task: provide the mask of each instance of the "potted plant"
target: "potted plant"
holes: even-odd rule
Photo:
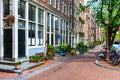
[[[76,51],[73,47],[70,52],[72,54],[70,55],[75,55],[76,53]]]
[[[67,46],[68,45],[64,44],[60,46],[60,54],[61,56],[65,56],[67,51]]]
[[[53,53],[53,49],[54,49],[53,45],[47,45],[47,54],[51,54],[50,55]]]
[[[76,46],[76,49],[79,50],[80,53],[83,53],[84,51],[84,46],[85,46],[83,42],[79,42]]]
[[[47,55],[49,59],[53,59],[54,53],[54,49],[53,45],[47,45]]]
[[[15,65],[15,69],[18,70],[21,68],[22,62],[20,60],[19,62],[15,62],[14,65]]]

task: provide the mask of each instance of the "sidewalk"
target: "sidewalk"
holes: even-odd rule
[[[111,70],[119,71],[120,73],[120,64],[113,66],[112,67],[110,60],[109,62],[102,60],[104,61],[95,60],[95,64],[101,67]],[[101,48],[102,50],[102,45]]]
[[[42,72],[43,71],[51,68],[62,63],[63,62],[70,60],[76,56],[66,56],[64,57],[59,58],[61,59],[53,60],[49,60],[44,62],[46,63],[41,62],[43,63],[31,63],[27,62],[23,63],[22,68],[21,70],[16,70],[15,71],[14,66],[2,65],[1,63],[0,66],[0,74],[3,74],[1,75],[0,76],[0,80],[5,80],[3,79],[7,80],[5,79],[10,80],[23,80],[18,78],[21,78],[21,76],[24,77],[31,77],[29,76],[34,75],[38,73],[38,72]],[[6,72],[1,72],[2,71],[8,71]],[[16,72],[18,73],[13,73]]]

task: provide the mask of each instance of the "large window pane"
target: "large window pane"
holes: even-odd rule
[[[35,16],[36,14],[35,15],[36,9],[35,11],[35,6],[34,6],[30,4],[29,5],[29,20],[34,21],[35,21]]]
[[[47,33],[47,44],[49,44],[49,33]]]
[[[58,34],[59,30],[58,32],[59,28],[59,18],[57,17],[55,17],[55,45],[58,45],[58,39],[57,39],[59,35],[58,36],[59,32]]]
[[[51,45],[55,44],[54,43],[54,36],[55,35],[51,34]]]
[[[23,0],[19,0],[18,3],[18,14],[20,18],[25,18],[25,2]]]
[[[5,18],[8,14],[9,16],[10,11],[9,7],[10,9],[9,4],[9,0],[3,0],[4,12],[4,16]]]
[[[55,1],[57,0],[52,0],[52,2],[51,2],[53,7],[55,7]]]
[[[38,45],[43,45],[43,26],[42,25],[38,25]]]
[[[35,24],[31,23],[29,23],[29,45],[31,46],[35,45]]]
[[[38,9],[38,23],[39,23],[43,24],[44,18],[43,20],[44,12],[44,11],[40,9]]]
[[[50,13],[47,13],[47,32],[50,32]]]
[[[51,32],[55,31],[54,30],[54,25],[53,27],[54,21],[54,15],[52,15],[51,18]]]

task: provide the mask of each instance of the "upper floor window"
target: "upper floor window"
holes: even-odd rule
[[[62,0],[62,12],[64,12],[64,1]]]
[[[70,2],[69,9],[69,14],[72,15],[72,4]]]
[[[48,4],[51,4],[51,0],[48,0]]]
[[[35,17],[36,13],[35,15],[36,10],[35,6],[34,6],[30,4],[29,5],[29,20],[34,21],[35,21],[36,18]]]
[[[56,0],[56,7],[59,11],[60,7],[60,0]]]
[[[25,20],[25,2],[23,0],[19,0],[18,3],[18,14],[20,18],[24,18]]]
[[[47,13],[47,31],[50,32],[50,13]]]
[[[67,14],[67,4],[64,4],[64,13]]]
[[[55,7],[55,1],[57,0],[52,0],[52,2],[51,2],[53,7]]]

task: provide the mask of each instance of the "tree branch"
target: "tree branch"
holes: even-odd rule
[[[103,7],[103,0],[102,1],[101,12],[101,20],[104,25],[105,25],[105,22],[103,20],[103,16],[102,18],[103,13],[102,15]]]
[[[118,15],[120,11],[120,6],[119,8],[116,15],[113,20],[113,22],[112,20],[113,24]]]

